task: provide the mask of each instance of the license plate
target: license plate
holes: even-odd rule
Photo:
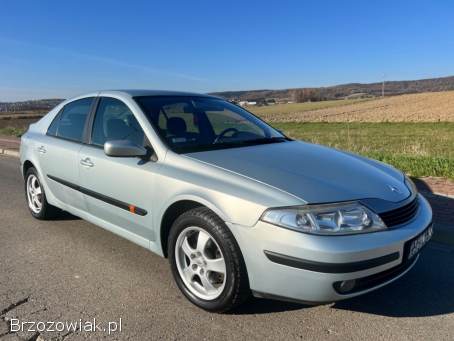
[[[433,227],[431,224],[430,226],[417,236],[411,240],[406,243],[406,248],[407,260],[409,260],[416,256],[420,251],[427,243],[431,238],[433,234]]]

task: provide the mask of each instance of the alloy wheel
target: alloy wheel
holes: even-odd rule
[[[184,229],[179,235],[176,242],[175,253],[176,265],[181,278],[189,290],[200,299],[209,300],[213,300],[219,297],[223,291],[226,283],[226,265],[224,257],[219,246],[212,236],[206,231],[198,227],[192,226]]]
[[[43,205],[43,194],[41,186],[39,181],[36,175],[32,174],[31,173],[27,179],[27,198],[28,204],[30,208],[34,213],[39,214],[42,209]]]

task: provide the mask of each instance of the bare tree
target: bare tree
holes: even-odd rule
[[[297,89],[293,90],[292,97],[295,102],[299,103],[311,101],[313,102],[322,100],[321,94],[319,89],[309,88],[304,88],[300,89]]]

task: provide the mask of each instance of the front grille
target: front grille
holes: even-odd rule
[[[414,200],[407,204],[403,206],[393,210],[382,213],[379,216],[388,227],[391,227],[406,223],[412,219],[416,214],[418,210],[419,204],[417,195]]]

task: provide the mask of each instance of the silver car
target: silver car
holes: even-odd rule
[[[27,201],[32,215],[39,219],[50,219],[63,210],[111,231],[168,259],[177,285],[191,302],[208,311],[224,312],[236,307],[250,295],[311,303],[331,302],[363,294],[392,282],[410,270],[418,260],[420,250],[432,235],[432,212],[428,203],[417,191],[412,181],[401,172],[383,163],[323,146],[292,140],[242,108],[219,98],[197,94],[160,91],[133,90],[96,92],[65,101],[36,123],[21,137],[21,169],[24,176]]]

